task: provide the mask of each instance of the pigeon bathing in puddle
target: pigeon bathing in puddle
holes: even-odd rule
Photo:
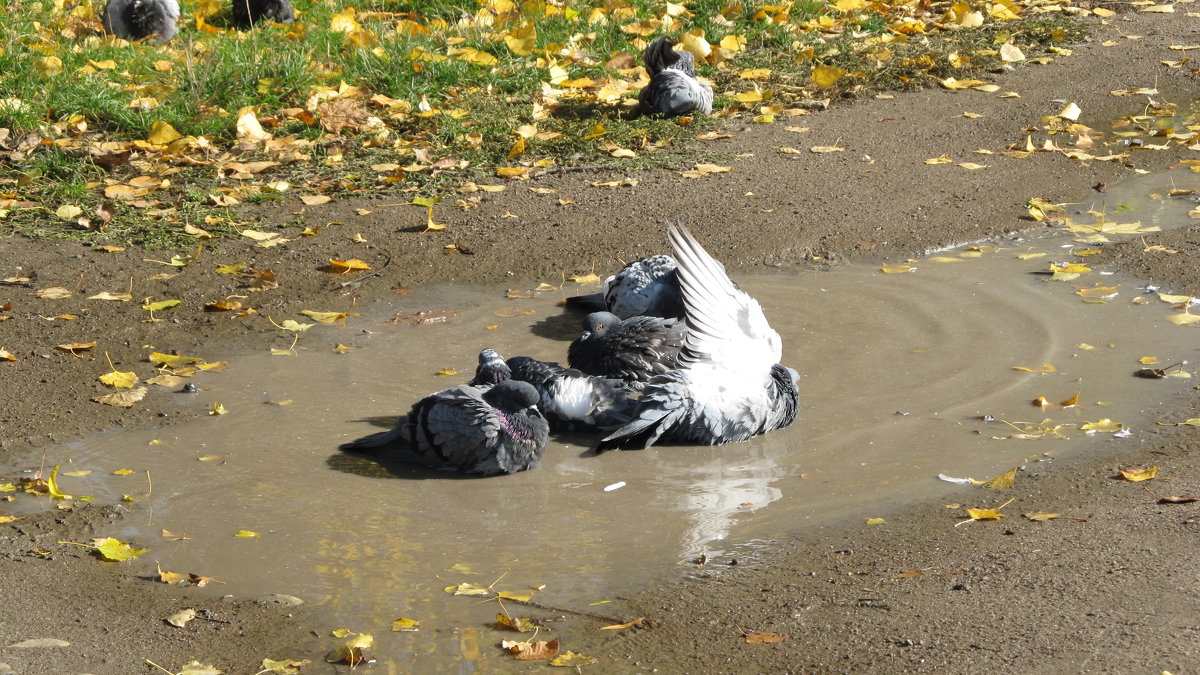
[[[511,379],[511,369],[500,354],[495,349],[483,349],[478,356],[478,364],[473,378],[468,384],[481,389],[495,385],[507,380]]]
[[[633,317],[623,320],[611,312],[595,312],[586,316],[583,322],[584,329],[581,337],[572,342],[568,350],[568,364],[587,374],[645,383],[653,377],[675,369],[686,331],[683,320],[643,316]]]
[[[121,38],[136,41],[153,36],[156,42],[163,43],[175,36],[177,32],[176,23],[180,14],[179,6],[176,0],[109,0],[104,8],[103,23],[106,32]]]
[[[639,93],[639,111],[644,114],[660,114],[667,117],[675,117],[691,113],[712,114],[713,88],[695,77],[693,55],[686,50],[680,51],[673,50],[674,44],[665,36],[659,36],[644,51],[644,64],[651,81]]]
[[[758,302],[739,289],[730,279],[721,264],[709,255],[685,228],[670,227],[668,235],[676,255],[679,278],[685,304],[687,329],[678,369],[652,378],[642,391],[631,421],[600,441],[597,450],[624,447],[648,447],[662,441],[713,445],[747,440],[753,436],[790,425],[795,419],[798,407],[797,372],[778,363],[782,355],[782,342],[778,333],[770,327]]]
[[[636,316],[651,316],[665,318],[682,318],[684,314],[683,296],[680,290],[675,260],[665,255],[656,255],[628,263],[620,272],[607,278],[600,293],[571,297],[566,300],[569,305],[595,310],[606,310],[624,319]]]
[[[341,450],[374,454],[385,448],[396,447],[396,459],[440,469],[450,469],[466,474],[497,475],[535,468],[542,458],[548,438],[548,423],[536,406],[540,395],[528,382],[502,381],[484,390],[470,385],[457,386],[429,395],[413,405],[408,415],[392,430],[373,434],[342,445]]]
[[[232,17],[235,24],[241,27],[249,27],[262,20],[268,20],[278,23],[292,23],[295,17],[292,7],[287,0],[232,0]]]
[[[587,375],[575,369],[563,367],[557,363],[540,361],[527,357],[521,356],[508,359],[513,378],[533,385],[540,395],[539,407],[556,430],[569,430],[579,426],[613,428],[629,422],[636,400],[629,397],[634,390],[622,380]]]

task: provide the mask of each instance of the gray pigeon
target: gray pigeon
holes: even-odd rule
[[[240,27],[249,27],[261,20],[268,20],[278,23],[292,23],[295,17],[292,7],[287,0],[232,0],[232,16],[234,23]]]
[[[526,382],[504,381],[483,391],[470,385],[452,387],[426,397],[415,403],[407,416],[392,430],[367,436],[339,446],[344,451],[374,453],[381,449],[394,446],[398,449],[397,459],[441,469],[451,469],[466,474],[494,475],[536,468],[542,458],[548,438],[548,423],[536,406],[539,396],[535,388]]]
[[[695,77],[693,56],[690,52],[673,50],[674,43],[665,36],[659,36],[644,51],[644,64],[651,81],[639,94],[639,111],[644,114],[660,114],[666,117],[674,117],[694,112],[711,115],[713,100],[713,88]]]
[[[668,235],[676,254],[686,310],[687,331],[678,369],[652,378],[643,390],[631,421],[601,440],[597,451],[621,447],[648,447],[662,440],[712,445],[741,441],[794,423],[798,408],[797,373],[777,363],[782,355],[782,341],[777,332],[770,327],[758,302],[735,286],[720,263],[711,257],[684,228],[669,227]]]
[[[108,0],[103,15],[103,24],[106,32],[121,38],[135,41],[154,36],[154,42],[165,43],[177,34],[176,22],[181,14],[177,0]]]
[[[468,384],[481,389],[492,386],[502,382],[511,379],[511,370],[501,355],[495,349],[484,349],[479,354],[477,368],[474,377]]]
[[[544,362],[521,356],[508,359],[513,378],[533,385],[540,394],[539,407],[556,430],[569,430],[579,426],[613,428],[629,422],[636,400],[629,397],[634,390],[622,380],[591,376],[553,362]]]
[[[645,382],[656,376],[675,369],[686,331],[683,320],[643,316],[633,317],[623,320],[611,312],[594,312],[583,319],[584,330],[581,337],[571,343],[568,350],[568,362],[570,366],[590,375],[604,376],[639,382]]]
[[[636,316],[652,316],[666,318],[683,318],[684,306],[674,259],[665,255],[656,255],[628,263],[620,272],[607,278],[600,293],[571,297],[566,300],[569,305],[595,310],[606,310],[624,319]]]

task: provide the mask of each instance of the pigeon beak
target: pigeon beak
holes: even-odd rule
[[[583,331],[580,338],[582,340],[587,340],[592,336],[592,332],[590,331]]]

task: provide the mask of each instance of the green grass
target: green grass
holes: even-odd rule
[[[290,26],[262,26],[250,31],[201,32],[195,26],[196,2],[184,2],[180,34],[166,46],[125,44],[100,36],[97,0],[57,12],[51,0],[12,0],[0,34],[0,122],[15,137],[31,133],[46,142],[0,163],[0,181],[41,208],[12,210],[0,222],[0,233],[116,239],[125,243],[176,244],[183,219],[199,220],[214,209],[209,198],[217,186],[212,167],[183,167],[169,178],[175,185],[152,198],[181,204],[177,215],[157,220],[145,218],[145,211],[117,202],[117,214],[103,233],[44,218],[61,204],[74,202],[89,212],[104,201],[104,181],[123,181],[171,164],[150,162],[102,167],[90,161],[87,145],[142,142],[156,122],[165,122],[185,136],[203,137],[214,155],[231,152],[239,162],[272,158],[258,151],[235,149],[237,111],[252,105],[274,135],[315,142],[309,162],[287,164],[257,176],[255,182],[279,180],[436,194],[467,180],[495,180],[495,168],[543,159],[554,164],[619,168],[680,167],[706,157],[688,139],[722,121],[701,116],[685,127],[670,120],[632,118],[628,104],[559,95],[555,106],[541,98],[552,58],[573,78],[617,78],[604,62],[620,51],[638,55],[642,39],[621,27],[656,16],[665,6],[656,0],[566,2],[560,7],[531,3],[488,24],[477,22],[483,1],[360,2],[358,18],[364,31],[353,36],[329,28],[342,3],[297,1],[298,22]],[[845,14],[818,0],[772,4],[694,0],[680,20],[679,31],[700,31],[714,47],[727,35],[745,38],[745,48],[720,67],[701,63],[700,73],[717,84],[717,114],[756,113],[756,107],[737,104],[727,94],[759,86],[767,104],[827,96],[835,100],[883,90],[928,86],[947,76],[962,77],[999,64],[996,49],[1011,38],[1031,57],[1082,35],[1082,23],[1062,14],[1032,15],[1018,22],[989,22],[977,29],[898,36],[892,30],[896,17],[865,8]],[[389,136],[374,144],[350,127],[340,140],[318,127],[280,114],[285,109],[305,109],[319,120],[322,114],[311,101],[317,92],[346,84],[403,102],[408,110],[389,110],[360,101],[362,112],[382,118]],[[414,164],[413,148],[427,149],[435,159],[453,157],[470,163],[462,172],[411,171],[398,184],[381,181],[372,163]],[[500,38],[535,17],[538,37],[533,55],[514,55]],[[533,123],[556,138],[528,140],[524,156],[508,158],[517,126]],[[818,91],[809,84],[809,72],[819,62],[847,71],[830,90]],[[447,55],[449,48],[473,48],[496,58],[495,64],[481,65]],[[754,84],[737,76],[747,68],[770,68],[768,80]],[[323,161],[330,140],[345,151],[343,163],[331,166]],[[835,21],[840,34],[832,38],[813,28],[820,20]],[[467,114],[416,115],[423,98],[436,109]],[[636,160],[612,158],[611,145],[637,150]],[[248,192],[242,202],[280,200],[273,192]],[[226,15],[206,17],[211,26],[229,27]],[[396,32],[401,20],[425,30]],[[598,123],[606,130],[601,137],[585,140]],[[588,22],[603,7],[608,22]],[[535,120],[534,104],[544,104],[545,115]],[[950,5],[934,5],[933,18]],[[161,157],[152,150],[141,159]]]

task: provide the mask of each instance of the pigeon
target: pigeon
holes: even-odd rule
[[[153,36],[156,42],[163,43],[175,36],[177,32],[176,22],[181,14],[177,0],[108,0],[103,13],[103,23],[105,31],[118,37],[136,41]]]
[[[607,278],[600,293],[572,297],[567,299],[568,305],[590,309],[606,310],[624,319],[636,316],[651,316],[665,318],[683,318],[684,306],[674,259],[665,255],[656,255],[628,263],[620,272]]]
[[[295,17],[291,6],[287,0],[232,0],[232,17],[235,24],[241,27],[249,27],[261,20],[268,20],[278,23],[292,23]]]
[[[555,430],[570,430],[577,426],[613,428],[629,422],[636,400],[629,397],[635,391],[621,380],[587,375],[577,370],[563,367],[557,363],[539,361],[529,357],[519,356],[507,360],[513,378],[533,385],[540,394],[539,406]]]
[[[644,51],[644,63],[651,82],[639,93],[639,110],[644,114],[660,114],[666,117],[675,117],[694,112],[708,114],[712,113],[713,93],[711,86],[696,79],[694,71],[694,57],[690,52],[673,50],[674,43],[665,36],[659,36]]]
[[[452,387],[425,397],[413,405],[408,415],[392,430],[367,436],[339,446],[344,451],[372,453],[395,445],[400,451],[396,457],[405,461],[442,469],[450,469],[466,474],[492,475],[513,473],[537,467],[543,455],[548,439],[548,422],[536,406],[539,396],[538,391],[529,383],[505,380],[483,391],[470,385]]]
[[[469,385],[482,389],[498,384],[511,378],[511,371],[509,366],[498,352],[493,349],[483,349],[478,356],[478,365],[474,376]]]
[[[798,407],[797,372],[778,363],[782,353],[782,339],[769,325],[758,302],[732,283],[721,264],[711,257],[685,228],[669,227],[668,236],[675,251],[685,305],[687,330],[679,360],[679,368],[651,379],[643,389],[631,421],[601,440],[596,450],[631,447],[649,447],[660,441],[714,445],[741,441],[794,423]]]
[[[583,319],[584,330],[581,337],[571,343],[568,350],[568,362],[570,366],[590,375],[603,376],[644,383],[653,377],[675,369],[686,331],[683,320],[643,316],[633,317],[623,320],[611,312],[593,312]]]

